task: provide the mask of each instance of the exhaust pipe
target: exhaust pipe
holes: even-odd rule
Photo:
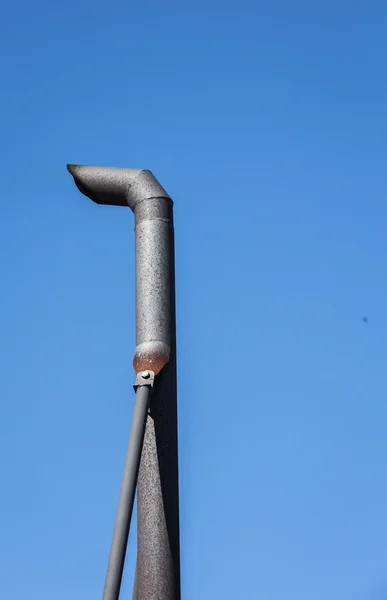
[[[153,387],[145,429],[137,486],[138,536],[137,561],[133,600],[180,600],[179,502],[178,497],[177,385],[176,380],[175,284],[174,255],[173,202],[168,194],[149,170],[68,165],[68,169],[80,191],[96,203],[117,206],[127,206],[133,211],[135,218],[136,278],[136,345],[133,362],[138,390],[148,385],[143,373],[150,372]],[[125,483],[129,453],[129,446],[121,491],[125,487],[127,500],[119,503],[103,600],[118,600],[126,543],[122,553],[122,539],[127,540],[127,535],[121,535],[124,520],[129,531],[131,493]],[[135,457],[129,470],[132,474],[132,488],[137,478]],[[116,536],[121,540],[120,551],[114,545]],[[140,453],[142,443],[134,444]],[[140,393],[149,400],[149,394]]]

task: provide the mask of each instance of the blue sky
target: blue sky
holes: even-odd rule
[[[368,600],[387,598],[387,437],[387,348],[386,67],[387,6],[382,0],[195,2],[105,2],[86,0],[57,3],[39,0],[4,3],[1,9],[0,32],[2,87],[0,101],[2,217],[0,221],[1,264],[0,425],[1,486],[0,503],[0,597],[10,600],[93,600],[101,596],[133,401],[134,297],[133,219],[129,209],[98,207],[79,194],[65,168],[66,163],[150,168],[175,200],[178,328],[181,537],[183,599]],[[136,531],[130,539],[122,598],[131,598]]]

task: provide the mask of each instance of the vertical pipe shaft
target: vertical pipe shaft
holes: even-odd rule
[[[140,463],[151,390],[150,386],[139,386],[137,390],[124,468],[116,517],[103,595],[103,600],[118,600],[120,591],[131,519]]]
[[[178,497],[177,395],[176,374],[175,292],[173,213],[172,202],[165,198],[154,198],[138,204],[135,210],[136,226],[136,291],[137,341],[135,359],[141,367],[157,371],[157,362],[164,363],[164,350],[168,348],[169,360],[156,378],[146,428],[138,482],[138,551],[134,600],[180,600],[179,504]],[[141,363],[143,357],[151,357],[154,363]]]

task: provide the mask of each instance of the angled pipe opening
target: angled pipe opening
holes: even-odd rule
[[[158,198],[162,198],[167,199],[172,202],[168,194],[149,170],[108,167],[99,167],[68,164],[67,168],[74,179],[75,184],[82,193],[96,203],[100,204],[118,206],[128,206],[134,212],[138,203],[144,200]]]

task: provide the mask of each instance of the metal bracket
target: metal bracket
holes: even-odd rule
[[[139,372],[136,376],[136,381],[134,385],[133,384],[134,391],[137,391],[137,388],[141,386],[148,386],[152,388],[153,388],[155,378],[155,374],[153,371],[149,370]]]

